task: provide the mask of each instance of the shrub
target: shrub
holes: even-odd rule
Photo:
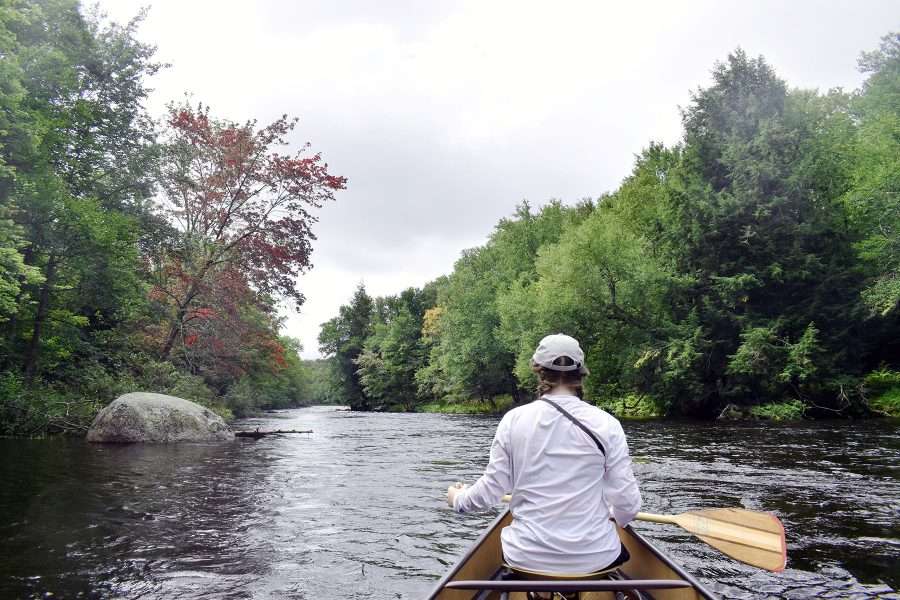
[[[900,387],[894,387],[876,397],[869,401],[869,407],[876,412],[893,417],[900,417]]]
[[[185,372],[179,369],[171,363],[153,360],[148,357],[141,357],[136,361],[135,374],[129,382],[132,388],[126,391],[140,391],[166,394],[186,399],[213,408],[215,394],[206,384],[202,378]]]
[[[750,410],[751,415],[758,418],[781,422],[782,421],[790,421],[802,419],[806,409],[806,405],[798,399],[794,399],[786,401],[753,406]]]
[[[38,436],[50,433],[84,433],[100,410],[122,394],[139,391],[162,393],[191,400],[207,407],[226,419],[233,419],[231,411],[215,402],[214,393],[200,377],[183,372],[170,363],[156,361],[144,355],[133,355],[115,371],[95,361],[85,359],[79,363],[77,369],[73,366],[57,371],[58,380],[52,383],[38,380],[26,385],[19,373],[0,372],[0,435]]]
[[[601,400],[597,405],[619,418],[630,419],[641,419],[656,418],[664,416],[665,410],[664,405],[654,397],[646,395],[629,394],[614,398]]]
[[[0,377],[0,434],[20,436],[39,436],[47,433],[85,431],[96,414],[105,403],[93,397],[83,395],[75,391],[64,391],[54,386],[39,381],[27,387],[18,373],[3,373]]]
[[[884,392],[892,388],[900,387],[900,371],[895,371],[884,368],[866,374],[864,379],[864,383],[869,390],[878,393]]]
[[[900,372],[883,368],[865,375],[864,384],[870,395],[867,403],[870,410],[890,417],[900,417]]]
[[[428,412],[450,414],[482,414],[486,415],[503,413],[510,409],[514,406],[513,398],[509,395],[502,395],[494,398],[492,403],[475,400],[453,401],[439,401],[418,406],[416,410],[419,412]]]

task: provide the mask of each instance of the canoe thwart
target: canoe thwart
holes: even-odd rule
[[[613,591],[688,588],[693,587],[689,582],[680,580],[642,579],[625,579],[623,580],[474,580],[453,581],[446,583],[444,587],[450,589],[508,591],[547,591],[568,592]]]

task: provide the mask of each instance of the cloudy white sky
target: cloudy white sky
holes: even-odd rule
[[[155,78],[151,110],[161,115],[165,103],[189,92],[221,118],[272,120],[284,112],[302,118],[293,138],[298,146],[308,140],[336,172],[349,178],[348,189],[320,211],[312,270],[298,281],[308,300],[299,315],[287,310],[286,333],[302,340],[305,357],[316,357],[319,324],[334,316],[361,280],[373,295],[392,294],[450,272],[462,249],[483,243],[497,221],[524,199],[538,205],[554,197],[570,202],[614,189],[629,172],[635,155],[652,140],[673,143],[680,137],[679,107],[689,103],[689,91],[708,83],[710,68],[737,46],[766,58],[792,87],[856,89],[862,80],[855,63],[860,50],[874,49],[883,34],[900,28],[900,4],[896,0],[666,1],[503,2],[244,0],[101,0],[111,18],[123,21],[150,5],[139,37],[158,46],[158,58],[173,65]]]

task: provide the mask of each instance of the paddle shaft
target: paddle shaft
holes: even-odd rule
[[[668,515],[640,512],[635,516],[635,520],[668,524],[678,524],[676,517],[672,515]]]

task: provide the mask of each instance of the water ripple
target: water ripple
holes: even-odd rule
[[[58,598],[338,598],[376,599],[421,598],[498,511],[458,516],[446,509],[441,493],[451,481],[472,481],[482,471],[497,418],[416,414],[360,414],[315,408],[284,412],[240,424],[246,428],[313,429],[316,433],[213,444],[98,446],[75,440],[0,440],[5,457],[0,470],[0,598],[39,598],[50,592]],[[673,527],[644,523],[636,525],[726,599],[891,597],[900,572],[900,440],[895,423],[817,423],[775,428],[754,424],[626,423],[647,511],[672,512],[704,507],[735,506],[775,512],[786,524],[790,557],[787,571],[779,575],[763,573],[727,559]]]

